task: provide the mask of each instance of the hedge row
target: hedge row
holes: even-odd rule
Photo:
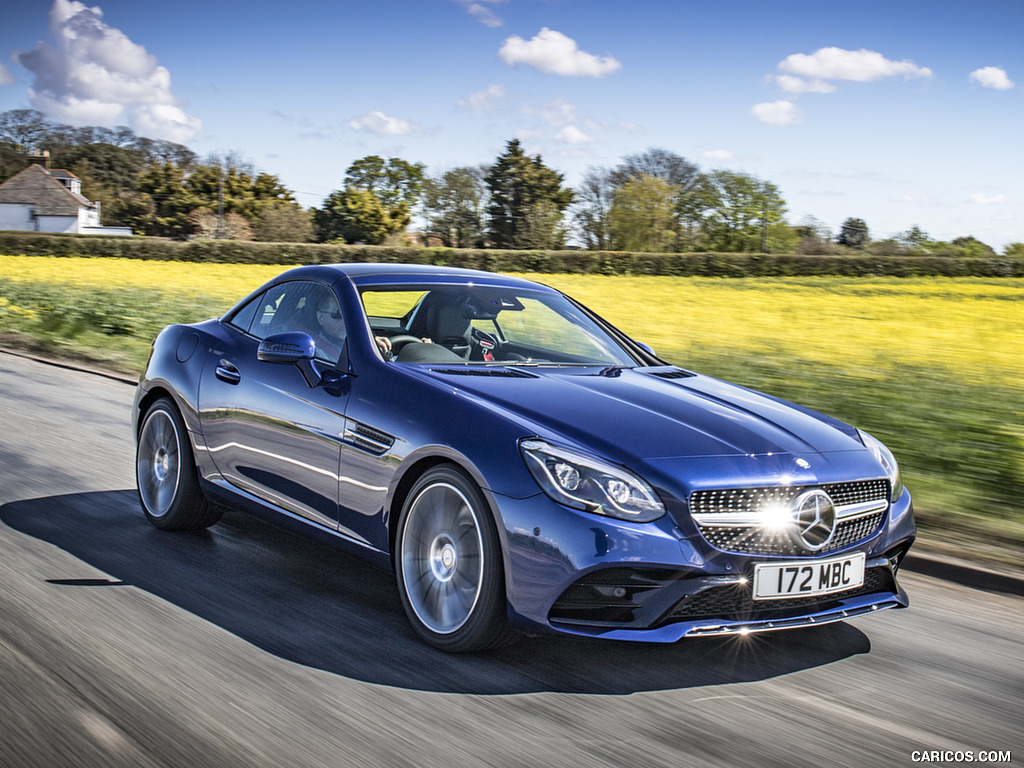
[[[358,262],[437,264],[505,272],[572,273],[730,277],[761,276],[810,276],[814,275],[915,277],[926,276],[1024,277],[1024,259],[1007,257],[957,258],[930,256],[837,256],[788,254],[708,253],[660,254],[595,251],[526,251],[252,242],[240,241],[195,240],[184,242],[157,238],[62,235],[0,231],[0,253],[55,256],[110,257],[178,261],[296,265],[300,264]]]

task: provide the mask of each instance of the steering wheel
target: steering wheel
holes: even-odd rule
[[[408,334],[400,334],[390,338],[392,354],[397,356],[398,353],[402,347],[409,343],[417,343],[422,341],[421,338]]]

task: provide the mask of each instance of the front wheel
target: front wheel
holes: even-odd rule
[[[443,650],[457,652],[474,651],[505,644],[514,636],[508,627],[501,550],[496,527],[485,500],[476,485],[455,466],[441,465],[430,470],[417,480],[404,503],[397,530],[395,564],[398,586],[404,609],[417,633],[432,645]]]
[[[208,502],[199,485],[191,443],[183,421],[173,401],[165,397],[156,401],[146,412],[139,431],[136,460],[136,478],[140,501],[144,512],[154,526],[167,530],[185,530],[205,528],[215,523],[220,517],[220,512]]]

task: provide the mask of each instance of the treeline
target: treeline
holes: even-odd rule
[[[509,272],[634,275],[730,277],[775,276],[881,276],[904,277],[939,276],[964,277],[1024,277],[1024,257],[1003,256],[952,258],[933,256],[874,256],[863,253],[828,255],[688,252],[684,253],[658,253],[569,250],[561,251],[299,243],[265,243],[234,240],[194,239],[187,241],[139,237],[132,238],[9,232],[0,232],[0,254],[89,258],[112,257],[149,260],[286,265],[357,262],[429,264]]]
[[[184,240],[195,238],[244,241],[383,245],[424,245],[451,248],[560,251],[573,242],[588,250],[639,253],[748,253],[832,256],[992,258],[995,250],[972,236],[937,242],[915,226],[893,238],[874,242],[863,219],[849,217],[835,233],[812,216],[795,226],[786,221],[787,206],[776,184],[745,173],[725,170],[704,171],[682,156],[658,147],[625,157],[613,168],[589,168],[575,189],[565,186],[564,175],[547,166],[540,156],[528,156],[515,138],[492,163],[429,174],[425,164],[371,155],[352,162],[340,184],[319,206],[304,211],[277,176],[259,171],[236,154],[202,158],[183,145],[140,137],[128,128],[73,127],[52,123],[36,110],[22,109],[0,113],[0,183],[25,167],[29,150],[48,150],[52,167],[67,169],[82,179],[83,195],[102,204],[103,225],[129,226],[138,234]],[[1024,256],[1024,243],[1013,243],[1003,253],[1013,258]]]

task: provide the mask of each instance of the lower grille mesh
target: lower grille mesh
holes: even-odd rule
[[[887,566],[867,569],[865,576],[865,583],[860,587],[843,592],[811,597],[756,601],[752,599],[749,586],[734,585],[709,588],[681,600],[666,617],[663,623],[686,620],[707,619],[718,619],[732,621],[743,621],[762,618],[783,618],[813,610],[823,610],[840,600],[878,592],[895,591],[895,582]]]

